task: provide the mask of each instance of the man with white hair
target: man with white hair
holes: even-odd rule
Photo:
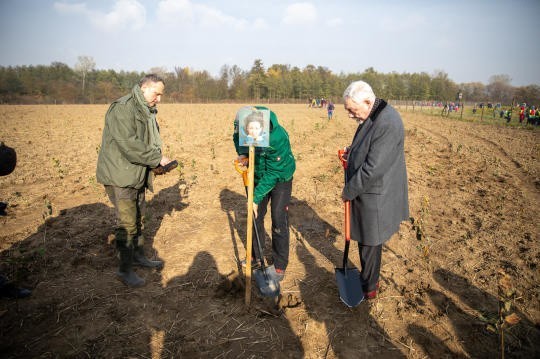
[[[404,152],[404,129],[402,120],[398,112],[385,101],[376,97],[370,85],[362,81],[357,81],[350,84],[344,92],[344,106],[350,118],[357,121],[358,126],[352,142],[347,151],[346,181],[342,193],[342,200],[351,202],[351,239],[358,241],[361,266],[361,280],[365,299],[375,299],[379,286],[382,246],[398,231],[401,221],[409,219],[407,175]]]

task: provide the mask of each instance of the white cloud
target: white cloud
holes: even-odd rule
[[[162,24],[172,26],[183,23],[190,23],[194,21],[194,10],[192,5],[189,0],[164,0],[159,2],[157,10],[157,15],[158,21]]]
[[[112,11],[106,13],[89,9],[85,3],[69,4],[56,2],[53,7],[61,13],[72,14],[80,14],[87,18],[94,27],[106,31],[112,31],[120,29],[141,29],[146,24],[146,9],[136,0],[117,0],[114,4]]]
[[[158,3],[157,16],[159,23],[167,26],[176,27],[187,25],[196,25],[207,28],[219,28],[228,27],[240,30],[244,29],[248,24],[247,20],[228,15],[216,8],[205,5],[196,4],[188,0],[163,0]]]
[[[244,19],[238,18],[228,15],[227,15],[216,9],[205,5],[196,5],[196,13],[199,17],[200,24],[205,27],[215,27],[230,26],[239,30],[244,29],[248,22]]]
[[[115,5],[113,11],[107,13],[104,17],[98,16],[92,20],[98,26],[102,26],[107,29],[123,28],[128,27],[134,29],[140,29],[145,25],[146,19],[146,11],[143,5],[141,5],[137,0],[118,0]]]
[[[317,11],[314,5],[308,2],[302,2],[293,4],[287,7],[283,21],[284,24],[293,25],[301,25],[313,23],[318,19]]]

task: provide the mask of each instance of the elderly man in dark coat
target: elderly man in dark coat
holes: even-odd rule
[[[344,92],[344,105],[351,119],[355,119],[359,124],[352,142],[347,151],[346,181],[342,193],[342,200],[351,202],[351,239],[358,241],[361,266],[361,277],[365,298],[374,299],[378,293],[382,246],[399,228],[400,222],[409,218],[407,176],[404,152],[404,129],[402,120],[398,112],[383,100],[376,97],[370,85],[362,81],[357,81],[350,84]]]

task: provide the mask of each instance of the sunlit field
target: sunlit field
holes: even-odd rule
[[[237,262],[245,257],[246,199],[242,180],[231,163],[236,157],[232,140],[233,122],[236,111],[245,104],[160,104],[158,118],[166,155],[179,161],[179,168],[155,180],[155,193],[148,193],[147,251],[166,262],[161,272],[136,269],[148,284],[136,290],[126,288],[114,277],[118,262],[112,241],[113,211],[101,185],[96,182],[95,170],[107,105],[0,106],[0,140],[17,150],[18,166],[12,174],[0,178],[0,201],[8,203],[7,216],[0,218],[0,271],[16,282],[33,290],[31,297],[19,300],[0,299],[0,351],[6,357],[117,357],[302,358],[405,357],[409,358],[476,357],[499,357],[502,338],[507,358],[538,357],[540,309],[538,263],[540,259],[538,213],[540,178],[538,130],[518,125],[516,112],[509,127],[504,119],[466,112],[443,116],[434,108],[400,107],[406,129],[406,150],[411,218],[384,248],[380,296],[351,310],[339,300],[333,269],[341,264],[344,243],[342,190],[343,174],[336,150],[351,143],[357,124],[348,118],[341,104],[330,122],[324,108],[307,108],[307,104],[269,105],[289,134],[297,165],[290,208],[290,259],[278,308],[260,296],[253,285],[251,306],[245,307],[242,269]],[[348,258],[359,267],[357,245],[353,244]],[[266,230],[270,235],[270,221],[267,217]]]

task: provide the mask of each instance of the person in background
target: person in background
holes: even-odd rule
[[[328,103],[327,108],[328,120],[331,120],[333,118],[333,114],[335,109],[335,107],[331,99]]]
[[[525,117],[525,106],[523,105],[520,106],[519,118],[519,122],[520,124],[524,122],[523,121]]]
[[[509,123],[511,121],[512,115],[512,108],[510,108],[504,111],[504,118],[505,118],[507,123]]]
[[[409,219],[407,174],[404,150],[404,126],[399,113],[385,101],[376,97],[370,85],[362,81],[351,82],[343,94],[345,108],[349,117],[359,123],[351,144],[347,150],[347,164],[345,184],[342,191],[342,200],[351,202],[351,239],[358,241],[361,267],[361,283],[366,300],[376,298],[379,284],[382,250],[382,245],[390,239],[398,230],[401,222]]]
[[[16,167],[17,157],[15,149],[8,146],[1,142],[0,143],[0,176],[6,176],[12,173]],[[31,293],[31,290],[25,288],[21,288],[10,282],[4,275],[0,274],[0,297],[4,297],[13,299],[29,297]],[[5,216],[7,215],[6,210],[8,204],[4,202],[0,202],[0,215]]]
[[[537,124],[538,112],[535,106],[531,106],[529,110],[528,109],[528,114],[527,123],[532,125],[536,125]]]
[[[276,279],[281,281],[285,274],[289,259],[289,246],[290,238],[288,216],[288,207],[291,199],[293,175],[296,168],[295,159],[292,153],[288,133],[279,123],[275,113],[270,110],[269,147],[256,147],[255,158],[253,207],[256,218],[256,225],[264,249],[264,219],[267,212],[267,207],[270,202],[272,226],[271,236],[272,242],[272,259],[278,277]],[[247,106],[240,109],[237,113],[234,123],[233,141],[237,152],[239,162],[246,163],[248,159],[249,147],[239,145],[239,120],[242,114],[258,110],[269,110],[265,107],[259,106],[251,107]],[[261,258],[265,253],[260,253],[256,245],[251,248],[256,258]]]
[[[101,147],[99,153],[96,174],[97,181],[105,186],[105,190],[116,211],[115,242],[119,255],[120,263],[117,275],[120,280],[129,287],[140,287],[146,282],[133,271],[133,265],[160,269],[163,265],[162,261],[149,259],[145,256],[143,247],[144,241],[143,230],[146,205],[145,192],[147,188],[152,192],[154,174],[152,169],[169,164],[170,160],[162,154],[162,143],[156,118],[157,110],[156,106],[161,100],[165,87],[164,80],[155,74],[150,74],[143,77],[130,93],[112,103],[106,114]]]
[[[0,176],[5,176],[11,174],[14,170],[16,166],[17,157],[16,152],[13,148],[5,145],[4,142],[0,142]],[[8,204],[5,202],[0,202],[0,216],[5,216],[7,215],[6,211]]]

